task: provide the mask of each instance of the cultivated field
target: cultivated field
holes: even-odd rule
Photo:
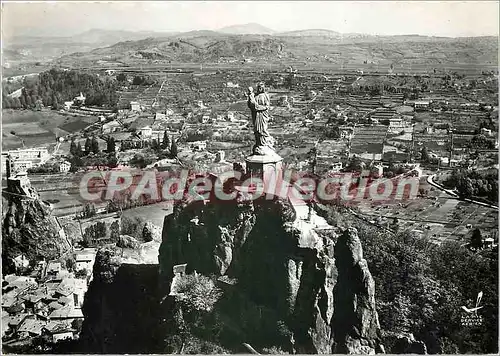
[[[23,110],[3,110],[2,115],[2,148],[5,150],[18,148],[23,146],[28,147],[44,146],[50,144],[54,144],[57,138],[66,135],[77,132],[97,119],[94,117],[89,117],[71,116],[48,110],[39,111]]]

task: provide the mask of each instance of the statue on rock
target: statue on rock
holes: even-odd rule
[[[268,95],[265,91],[265,87],[263,82],[260,82],[257,86],[257,93],[255,94],[252,87],[248,87],[248,106],[251,111],[255,137],[255,144],[253,148],[253,155],[260,155],[275,154],[274,147],[274,140],[270,135],[268,131],[270,100]]]

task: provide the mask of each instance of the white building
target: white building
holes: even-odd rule
[[[195,150],[196,151],[201,151],[205,150],[207,146],[207,142],[205,141],[195,141],[190,144],[191,149]]]
[[[481,133],[488,136],[492,136],[492,131],[490,129],[482,128],[481,131]]]
[[[340,162],[335,162],[330,166],[329,171],[330,172],[335,173],[340,172],[340,171],[343,167],[343,166],[342,162],[338,161]]]
[[[24,254],[23,254],[14,258],[13,261],[16,268],[20,269],[27,268],[29,265],[29,261]]]
[[[102,125],[102,133],[105,134],[109,134],[114,132],[118,130],[121,126],[121,125],[118,121],[114,120],[112,121],[111,121]]]
[[[415,110],[427,110],[429,108],[430,104],[430,102],[428,101],[415,101],[414,106]]]
[[[210,120],[210,115],[206,114],[204,115],[203,115],[201,119],[201,123],[208,123]]]
[[[225,152],[223,151],[218,151],[217,150],[216,155],[214,162],[224,162],[225,160]]]
[[[340,137],[343,139],[351,140],[353,136],[354,128],[352,127],[339,127],[340,131]]]
[[[73,339],[73,332],[70,324],[66,322],[51,321],[43,328],[47,334],[51,337],[51,342],[56,343],[62,340],[69,339]]]
[[[139,102],[135,101],[131,101],[130,104],[130,110],[133,111],[141,111],[140,104]]]
[[[84,269],[88,271],[91,271],[93,267],[95,256],[95,254],[91,252],[81,251],[75,253],[75,271],[79,271]]]
[[[160,120],[164,120],[168,117],[167,116],[165,113],[157,112],[155,114],[155,121]]]
[[[1,157],[2,173],[7,172],[7,165],[8,157],[10,154],[10,171],[13,172],[25,171],[30,168],[35,167],[44,163],[50,158],[47,148],[31,148],[29,149],[19,149],[7,151],[2,153]]]
[[[139,129],[139,135],[143,138],[149,138],[151,137],[153,132],[151,127],[150,126],[146,126]]]
[[[42,147],[40,148],[35,148],[21,149],[19,148],[15,150],[11,150],[6,152],[6,153],[11,155],[12,158],[23,160],[28,160],[39,159],[43,161],[49,160],[50,156],[47,148]]]
[[[63,173],[68,173],[71,167],[71,163],[67,161],[64,161],[59,164],[59,171]]]

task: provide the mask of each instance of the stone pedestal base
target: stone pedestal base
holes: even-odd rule
[[[246,169],[252,184],[261,185],[263,182],[264,188],[264,192],[269,193],[273,193],[277,187],[280,187],[283,179],[283,158],[274,152],[273,154],[259,155],[252,155],[246,158]]]

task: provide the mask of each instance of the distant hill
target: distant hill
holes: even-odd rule
[[[77,42],[98,44],[100,45],[104,44],[109,45],[119,42],[124,41],[131,41],[138,40],[150,37],[157,37],[162,36],[175,35],[176,32],[163,33],[148,31],[140,31],[138,32],[132,31],[114,30],[92,29],[87,31],[71,37]]]
[[[406,36],[375,36],[356,34],[341,35],[336,32],[327,30],[302,30],[271,35],[255,34],[228,34],[212,31],[195,31],[160,37],[151,37],[135,41],[120,42],[108,47],[95,49],[89,52],[68,55],[60,58],[57,63],[70,66],[76,63],[87,65],[104,64],[110,60],[126,63],[148,63],[152,61],[173,61],[197,63],[202,62],[216,62],[222,57],[238,60],[249,58],[256,60],[277,61],[287,60],[341,64],[360,64],[365,62],[376,65],[404,65],[408,64],[427,65],[454,64],[480,64],[497,65],[498,42],[496,37],[458,38],[431,37],[410,35]]]
[[[306,30],[301,30],[282,32],[281,32],[276,35],[283,36],[295,36],[302,37],[307,36],[318,37],[322,36],[327,37],[340,37],[343,35],[340,33],[335,31],[323,29],[308,29]]]
[[[175,35],[175,33],[139,32],[116,30],[93,29],[76,35],[70,36],[16,36],[3,39],[4,61],[33,60],[37,61],[53,59],[69,53],[80,52],[86,52],[96,48],[109,46],[122,41],[134,41],[150,37]],[[23,53],[21,57],[16,53]]]
[[[229,34],[257,34],[270,35],[275,33],[275,31],[271,29],[256,23],[249,23],[243,24],[235,25],[224,27],[216,31],[219,32]]]

